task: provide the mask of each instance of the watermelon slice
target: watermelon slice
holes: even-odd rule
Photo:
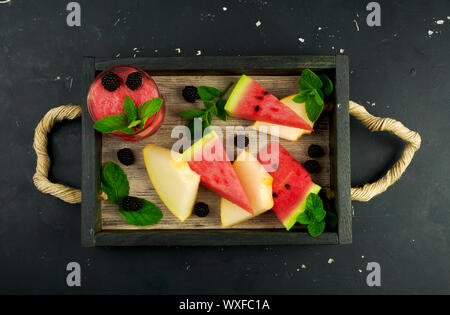
[[[274,203],[273,210],[286,229],[290,230],[295,223],[297,216],[305,210],[307,196],[311,193],[317,194],[321,188],[312,181],[309,173],[305,170],[301,164],[294,159],[286,149],[277,142],[272,142],[258,154],[258,159],[273,178],[273,183]]]
[[[225,109],[230,116],[238,117],[247,119],[261,121],[276,124],[299,128],[306,130],[313,130],[310,124],[302,118],[293,110],[279,101],[275,96],[269,93],[259,84],[251,78],[245,75],[243,75],[232,92],[226,104]]]
[[[188,163],[192,170],[201,176],[200,181],[202,185],[218,194],[224,198],[253,214],[249,200],[229,159],[224,148],[221,140],[213,130],[186,150],[183,154],[184,158]]]

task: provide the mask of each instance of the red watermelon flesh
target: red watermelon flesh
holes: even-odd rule
[[[272,142],[258,154],[258,159],[273,178],[273,184],[272,188],[274,195],[274,203],[273,210],[288,231],[295,224],[297,216],[305,210],[307,196],[311,193],[317,194],[321,188],[312,181],[309,173],[303,167],[300,163],[295,160],[292,156],[282,145],[277,142]]]
[[[223,146],[223,143],[214,131],[212,131],[197,142],[183,153],[184,158],[188,163],[191,169],[200,175],[201,184],[210,190],[215,192],[224,198],[253,214],[253,210],[236,173],[235,172]]]
[[[230,116],[266,122],[276,124],[299,128],[306,130],[313,130],[311,126],[301,117],[290,108],[281,102],[273,95],[269,93],[259,84],[251,78],[243,74],[230,96],[225,107],[225,109]]]

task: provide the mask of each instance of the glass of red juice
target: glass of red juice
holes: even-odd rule
[[[114,66],[105,70],[97,76],[90,88],[87,100],[89,112],[94,122],[98,121],[104,117],[124,113],[122,106],[124,100],[127,94],[135,103],[137,108],[146,102],[156,97],[163,99],[158,87],[148,73],[136,67],[123,65]],[[111,133],[118,136],[125,141],[139,141],[156,133],[162,124],[165,114],[165,103],[164,101],[159,110],[152,117],[148,118],[143,129],[136,128],[136,132],[132,134],[124,133],[117,131]],[[113,91],[109,91],[103,86],[102,81],[103,77],[111,71],[118,76],[120,81],[120,86]],[[133,86],[134,90],[127,86],[126,82],[129,75],[136,72],[140,72],[142,79],[142,85],[137,88]]]

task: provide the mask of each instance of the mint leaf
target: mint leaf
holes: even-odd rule
[[[308,117],[312,122],[314,122],[319,118],[321,113],[323,109],[323,102],[322,105],[316,103],[315,96],[308,96],[307,100],[306,101],[305,109]]]
[[[311,90],[303,90],[293,98],[293,101],[297,103],[302,103],[306,102],[307,97]]]
[[[102,187],[103,191],[107,194],[109,201],[116,204],[120,203],[124,197],[128,196],[129,192],[129,183],[126,175],[120,167],[120,166],[112,162],[108,162],[104,167],[102,173]]]
[[[313,90],[313,95],[316,103],[319,105],[323,106],[324,103],[323,98],[321,95],[323,95],[323,93],[319,92],[321,90]]]
[[[323,221],[319,222],[316,222],[312,223],[307,226],[308,231],[311,236],[316,237],[320,235],[324,230],[325,226],[325,222]]]
[[[320,96],[323,101],[324,99],[324,92],[323,94],[322,90],[318,89],[319,90],[315,90]]]
[[[204,110],[186,110],[179,113],[180,116],[187,119],[191,119],[203,116],[205,112]]]
[[[296,220],[299,223],[303,225],[307,225],[311,223],[313,223],[313,219],[310,216],[306,211],[303,211],[303,212],[299,214]]]
[[[129,124],[130,123],[134,122],[137,118],[137,109],[135,104],[133,100],[127,95],[126,94],[122,107],[123,109],[125,114],[126,114]]]
[[[223,121],[227,121],[228,116],[225,110],[225,107],[226,103],[223,99],[219,99],[216,104],[217,112],[216,116]]]
[[[316,89],[311,84],[302,77],[300,77],[300,79],[298,81],[298,85],[300,89],[300,90],[305,91],[310,91],[314,89]]]
[[[209,101],[221,95],[221,92],[217,89],[213,87],[205,86],[200,86],[197,88],[200,98],[204,101]]]
[[[314,208],[312,212],[315,220],[317,222],[323,221],[325,217],[327,212],[322,208],[324,207],[316,207],[318,208]]]
[[[138,109],[138,116],[141,121],[140,127],[142,130],[145,126],[147,119],[151,117],[159,110],[163,103],[163,99],[157,97],[148,101],[141,105]]]
[[[304,82],[302,83],[306,83],[311,86],[315,89],[321,89],[323,86],[323,84],[321,80],[315,73],[308,69],[306,69],[302,71],[300,80]]]
[[[135,120],[129,124],[128,128],[134,128],[140,124],[141,122],[141,120]]]
[[[104,133],[110,133],[115,131],[119,131],[130,134],[134,133],[134,130],[129,128],[128,127],[129,124],[126,115],[122,114],[119,114],[115,115],[107,116],[101,119],[94,123],[93,128],[98,131]]]
[[[326,95],[330,95],[332,93],[333,89],[333,85],[331,81],[328,77],[327,75],[323,74],[319,76],[319,77],[323,84],[323,91]]]
[[[206,112],[204,116],[203,117],[203,122],[206,126],[207,128],[207,126],[211,125],[212,121],[212,116],[211,112]]]
[[[336,226],[338,222],[338,218],[337,217],[333,212],[327,211],[326,214],[325,220],[327,224],[331,227],[335,227]]]
[[[122,206],[119,207],[119,210],[129,224],[137,226],[144,226],[153,225],[157,223],[162,219],[163,215],[160,209],[154,204],[144,199],[139,199],[142,201],[143,205],[141,209],[137,211],[127,211],[123,210]]]
[[[311,193],[307,196],[305,208],[312,211],[313,209],[318,208],[322,208],[323,210],[323,203],[321,199],[317,194]]]
[[[218,111],[215,103],[207,101],[205,101],[204,104],[207,110],[214,114],[215,115],[217,115]]]

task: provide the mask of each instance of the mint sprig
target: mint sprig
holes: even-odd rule
[[[333,85],[330,79],[324,73],[318,76],[312,71],[308,69],[303,70],[300,78],[298,82],[298,85],[301,90],[301,92],[294,97],[293,101],[297,103],[305,103],[305,108],[308,118],[314,123],[320,116],[323,110],[324,104],[324,99],[325,95],[330,95],[333,90]]]
[[[197,88],[200,98],[203,102],[205,108],[200,110],[198,109],[186,110],[179,113],[180,116],[189,120],[187,125],[191,132],[191,137],[194,138],[194,131],[193,133],[194,123],[195,119],[200,119],[202,127],[202,132],[208,127],[212,124],[213,115],[217,117],[222,121],[226,121],[228,117],[225,109],[226,101],[222,98],[226,94],[233,84],[232,81],[222,92],[216,88],[208,86],[200,86]]]
[[[162,99],[156,97],[146,102],[137,108],[135,102],[126,94],[122,107],[124,113],[114,115],[106,116],[94,123],[93,128],[102,133],[109,133],[117,131],[132,134],[138,131],[138,128],[143,129],[148,119],[158,112],[163,103]]]
[[[109,161],[104,167],[102,173],[102,189],[106,194],[108,198],[108,201],[118,205],[120,213],[124,216],[127,222],[132,225],[141,226],[153,225],[159,222],[163,216],[162,212],[156,205],[145,199],[141,199],[143,206],[138,211],[128,212],[122,208],[122,200],[129,195],[130,186],[126,175],[119,165]]]
[[[299,214],[296,220],[299,223],[306,226],[308,231],[311,236],[316,237],[323,233],[326,223],[332,227],[336,226],[337,222],[337,216],[333,213],[329,211],[325,211],[323,208],[323,203],[320,197],[314,193],[310,193],[307,197],[305,211]]]

